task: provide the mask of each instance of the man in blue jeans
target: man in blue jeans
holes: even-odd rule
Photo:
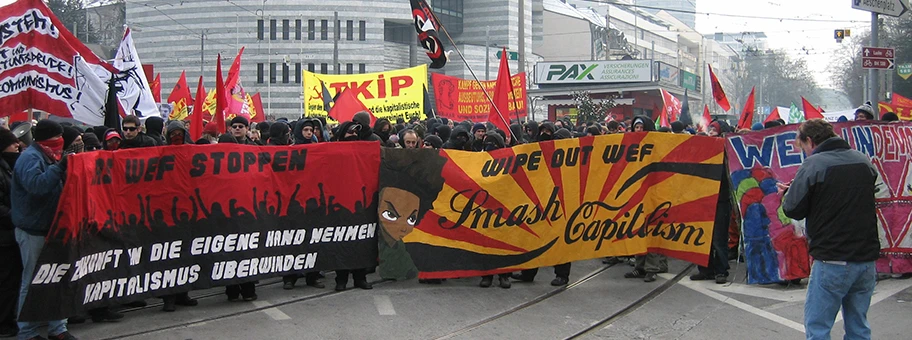
[[[808,157],[804,160],[792,182],[788,184],[778,183],[780,193],[785,194],[782,207],[786,216],[795,219],[806,219],[810,255],[814,258],[807,294],[804,319],[807,339],[828,339],[838,311],[842,308],[845,322],[845,339],[871,339],[871,331],[866,317],[874,289],[876,275],[874,262],[879,256],[880,245],[876,221],[875,188],[877,172],[866,155],[851,149],[848,143],[834,133],[832,125],[822,119],[814,119],[802,123],[798,130],[796,142]]]
[[[62,191],[67,159],[63,157],[64,143],[62,125],[49,120],[43,120],[38,122],[32,133],[35,142],[19,156],[14,169],[10,196],[12,222],[16,226],[15,237],[19,246],[23,264],[22,283],[20,291],[18,310],[21,312],[36,265],[52,221]],[[67,330],[67,319],[47,321],[49,338],[60,340],[76,340]],[[39,333],[40,322],[18,322],[19,330],[18,339],[44,339]]]

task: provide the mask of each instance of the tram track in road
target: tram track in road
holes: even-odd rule
[[[149,303],[143,307],[130,307],[118,310],[121,313],[126,313],[142,311],[150,309],[162,307],[164,302],[156,302],[154,303]],[[215,291],[201,294],[196,296],[191,295],[190,297],[198,300],[202,299],[206,299],[214,297],[225,296],[224,290],[220,289],[215,289]],[[274,279],[262,282],[256,285],[257,288],[259,288],[273,285],[284,282],[280,279]]]
[[[139,330],[131,333],[114,335],[109,337],[102,338],[99,340],[108,340],[128,338],[143,335],[147,335],[210,322],[217,321],[239,316],[258,312],[291,304],[313,300],[321,298],[343,294],[350,291],[357,291],[356,287],[342,291],[338,291],[332,290],[313,295],[305,296],[259,307],[198,319],[160,327],[152,329]],[[223,295],[223,293],[208,293],[195,298],[205,298]],[[370,282],[373,286],[393,281],[383,279]],[[154,308],[152,304],[148,306],[139,308],[132,308],[135,310]],[[270,282],[258,285],[258,287],[271,285],[278,282]]]
[[[594,333],[598,331],[629,314],[651,301],[669,289],[676,284],[690,272],[696,265],[691,264],[686,267],[673,278],[665,282],[661,285],[622,309],[578,332],[565,338],[565,340],[580,339],[586,336]]]
[[[450,339],[491,323],[497,320],[533,306],[561,293],[574,288],[588,281],[605,272],[617,264],[612,264],[597,269],[576,281],[564,286],[554,289],[531,300],[513,307],[507,310],[478,321],[460,329],[439,337],[434,338],[437,340]]]

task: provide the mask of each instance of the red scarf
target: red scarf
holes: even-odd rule
[[[63,149],[64,140],[61,138],[54,139],[46,140],[36,142],[41,148],[47,156],[55,162],[59,162],[61,160],[63,153]]]

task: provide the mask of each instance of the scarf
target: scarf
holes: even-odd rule
[[[41,141],[37,141],[36,143],[49,158],[54,162],[58,162],[61,160],[63,153],[63,146],[64,142],[62,138],[53,139]]]

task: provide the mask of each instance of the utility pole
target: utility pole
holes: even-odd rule
[[[868,69],[868,99],[875,107],[879,101],[879,87],[880,83],[878,79],[878,70],[874,69]],[[871,26],[871,47],[879,47],[879,15],[875,12],[870,13],[872,17]]]
[[[490,80],[490,37],[489,26],[486,26],[486,30],[485,51],[485,80]]]
[[[525,0],[520,0],[518,10],[519,15],[518,36],[519,37],[518,46],[519,51],[518,54],[518,69],[520,73],[525,73],[525,8]],[[509,57],[501,55],[501,58]]]
[[[335,28],[333,52],[333,61],[335,72],[336,74],[340,74],[339,59],[338,61],[339,54],[338,45],[339,41],[340,29],[339,24],[338,13],[337,10],[334,14],[334,24]]]
[[[204,48],[205,30],[201,30],[200,43],[200,74],[202,77],[204,70]]]

